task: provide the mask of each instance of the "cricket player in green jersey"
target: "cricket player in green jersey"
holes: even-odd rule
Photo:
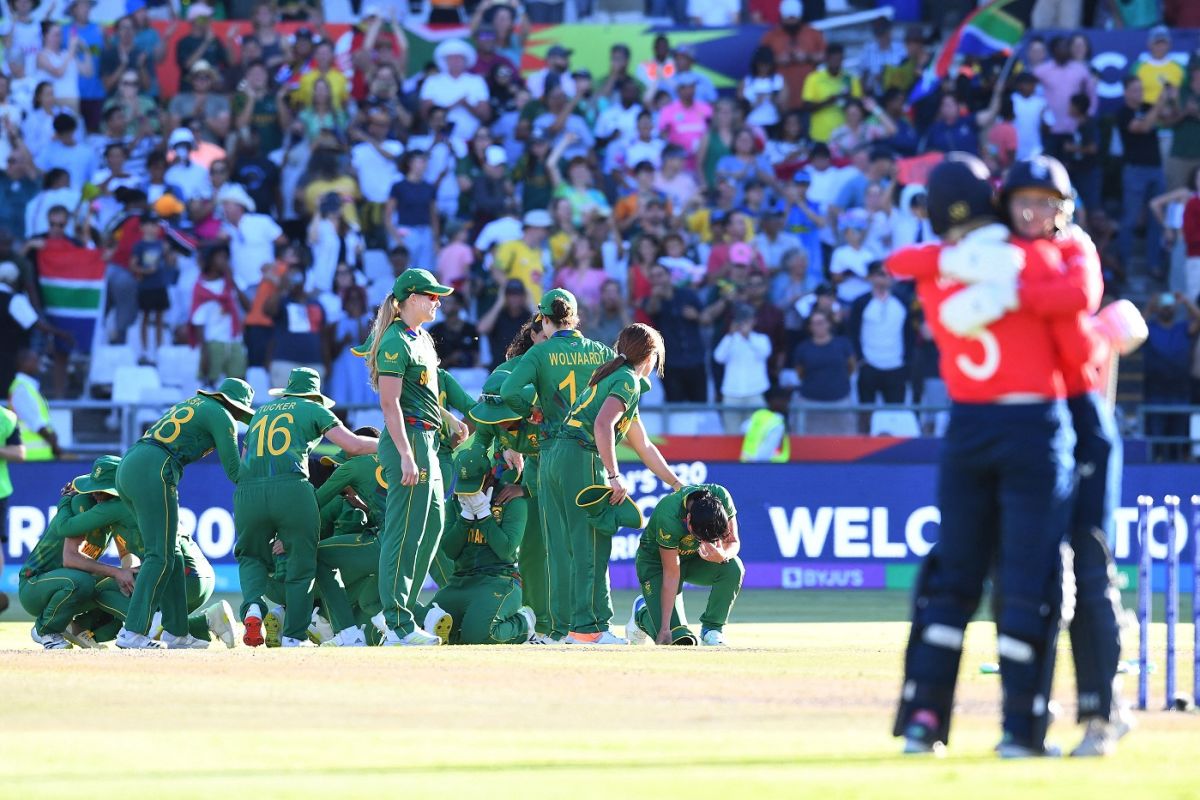
[[[446,412],[438,439],[438,459],[440,471],[443,476],[444,503],[453,495],[453,463],[454,451],[470,434],[469,428]],[[466,416],[476,402],[447,370],[439,368],[439,405],[447,412],[456,410]],[[441,550],[429,551],[442,537],[425,537],[418,558],[418,570],[422,564],[429,564],[428,573],[439,586],[445,585],[451,575],[453,567],[453,561],[441,554]],[[417,591],[411,597],[410,611],[416,620],[422,620],[424,608],[417,601]],[[450,521],[445,520],[442,534]]]
[[[324,517],[333,517],[333,535],[322,540],[317,547],[317,586],[321,594],[326,612],[336,633],[333,646],[365,646],[368,635],[357,627],[381,612],[377,578],[380,559],[380,547],[377,532],[384,519],[388,489],[377,454],[346,459],[326,458],[322,460],[336,465],[334,470],[317,491],[317,499]],[[360,530],[350,530],[346,520],[354,520],[353,511],[362,511],[349,505],[347,492],[366,507],[366,515]],[[342,577],[339,584],[335,571]],[[356,615],[355,606],[363,613]]]
[[[481,447],[502,458],[507,467],[519,472],[519,480],[501,490],[511,495],[527,497],[527,525],[519,553],[518,567],[521,575],[525,602],[533,608],[537,616],[538,644],[550,643],[548,569],[545,547],[537,504],[537,488],[541,443],[541,427],[519,417],[503,403],[499,394],[501,386],[516,360],[535,343],[540,340],[540,321],[533,341],[519,334],[508,352],[510,359],[496,368],[485,383],[480,401],[469,413],[476,426],[473,447]],[[526,386],[524,391],[529,401],[533,403],[535,392],[532,386]],[[519,349],[523,338],[528,342],[523,349]]]
[[[19,600],[27,612],[36,617],[32,637],[46,649],[64,649],[70,646],[64,635],[68,625],[76,616],[96,606],[97,599],[106,604],[111,603],[113,591],[126,597],[134,591],[135,575],[132,570],[100,562],[84,554],[85,547],[97,553],[104,551],[111,538],[111,530],[84,522],[71,524],[77,516],[71,512],[77,489],[103,496],[116,503],[116,472],[119,459],[108,456],[96,460],[90,473],[77,479],[60,499],[55,516],[27,559],[19,576]],[[101,591],[98,586],[104,579],[109,582]],[[150,647],[161,648],[162,644],[155,641]],[[113,613],[119,613],[120,608],[112,608]]]
[[[323,437],[353,456],[376,451],[377,440],[352,434],[329,409],[336,403],[322,394],[319,374],[308,366],[292,369],[286,388],[270,389],[270,395],[280,398],[261,406],[249,423],[234,502],[234,519],[237,536],[235,551],[243,596],[244,643],[250,646],[263,645],[263,611],[275,561],[271,543],[278,537],[287,555],[284,581],[284,616],[281,640],[282,647],[311,646],[307,633],[312,614],[312,591],[316,575],[316,551],[321,523],[315,490],[308,479],[308,456]]]
[[[441,640],[418,628],[412,611],[441,536],[444,519],[444,484],[437,456],[439,433],[443,425],[462,426],[441,408],[437,355],[432,339],[422,326],[434,320],[441,298],[454,290],[439,284],[426,269],[408,269],[395,279],[390,297],[379,305],[366,357],[373,385],[378,391],[386,426],[379,444],[379,456],[388,490],[383,528],[380,533],[380,559],[378,573],[381,603],[388,631],[384,646],[439,645]]]
[[[563,445],[558,437],[564,420],[595,370],[615,356],[610,347],[586,338],[576,330],[579,320],[575,297],[565,289],[554,289],[544,295],[538,307],[546,340],[535,345],[518,360],[500,388],[502,401],[521,418],[542,426],[544,438],[541,445],[537,492],[542,532],[548,566],[549,635],[554,642],[566,643],[572,620],[572,543],[567,533],[571,526],[564,518],[567,514],[587,516],[575,507],[573,497],[560,496],[553,481],[564,467],[558,463],[558,453]],[[534,386],[538,405],[536,409],[525,390],[530,385]]]
[[[111,473],[114,481],[120,459],[114,456],[106,456],[94,462],[92,474],[76,478],[68,489],[74,493],[69,509],[62,514],[59,533],[66,537],[83,536],[84,540],[78,552],[88,559],[99,560],[109,540],[114,543],[123,568],[135,571],[145,553],[142,538],[131,510],[108,491],[102,475]],[[206,649],[214,634],[229,648],[235,645],[234,617],[227,602],[221,601],[205,608],[215,588],[215,574],[207,559],[190,536],[180,536],[179,541],[185,564],[185,591],[189,636],[178,637],[162,630],[160,612],[155,612],[149,638],[160,640],[169,649]],[[91,647],[114,638],[128,614],[129,600],[112,576],[106,575],[97,582],[96,596],[88,612],[77,617],[65,631],[67,639],[78,646]]]
[[[454,461],[458,486],[449,507],[453,518],[447,529],[444,551],[454,559],[454,572],[446,585],[439,588],[426,621],[427,631],[432,634],[441,622],[452,620],[447,636],[450,644],[524,644],[535,635],[536,618],[532,608],[523,604],[521,583],[516,564],[517,556],[526,527],[528,501],[519,495],[502,504],[492,501],[504,484],[497,482],[492,458],[485,449],[472,447],[460,451]],[[509,470],[505,476],[515,479],[516,474]]]
[[[607,502],[614,507],[624,502],[629,495],[621,480],[615,446],[625,439],[647,467],[673,490],[683,486],[646,433],[637,412],[641,394],[649,390],[649,375],[656,371],[661,377],[665,359],[665,349],[660,333],[647,325],[636,323],[623,328],[616,342],[617,355],[595,371],[562,425],[550,484],[570,541],[573,557],[571,639],[578,644],[624,644],[628,642],[609,631],[613,615],[608,570],[614,530],[599,530],[579,503],[579,494],[592,486],[607,484],[611,491]]]
[[[184,467],[215,449],[229,480],[237,482],[239,469],[235,419],[246,421],[252,416],[253,389],[240,379],[226,379],[216,391],[198,391],[197,395],[175,406],[124,454],[117,471],[116,485],[122,501],[131,508],[146,551],[130,602],[129,614],[115,644],[121,648],[135,649],[153,647],[148,635],[154,609],[162,608],[164,629],[174,636],[188,637],[183,557],[178,541],[178,486]]]
[[[701,618],[700,644],[714,646],[725,645],[723,630],[741,587],[745,569],[738,555],[740,544],[735,505],[727,490],[716,483],[688,486],[660,500],[643,532],[636,558],[636,569],[642,594],[635,601],[625,633],[635,645],[652,638],[658,644],[696,644],[696,636],[688,629],[682,596],[683,582],[711,588],[706,608]]]
[[[7,408],[0,408],[0,579],[3,575],[8,538],[8,502],[13,490],[8,468],[9,461],[20,462],[26,459],[27,449],[22,440],[19,421],[15,413]],[[0,591],[0,614],[9,607],[9,597]]]

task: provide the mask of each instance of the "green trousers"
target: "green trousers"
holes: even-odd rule
[[[538,456],[526,455],[522,484],[532,501],[526,505],[529,511],[525,532],[518,555],[518,567],[521,577],[524,600],[534,611],[537,618],[537,632],[545,635],[551,632],[549,609],[549,585],[546,544],[542,527],[537,488],[540,460]]]
[[[409,426],[408,437],[419,473],[418,483],[414,486],[403,486],[401,460],[395,445],[386,432],[380,440],[378,455],[388,487],[383,528],[379,533],[380,555],[378,570],[380,598],[386,625],[401,638],[413,632],[417,626],[413,610],[440,540],[444,521],[443,480],[437,456],[437,430],[425,431]]]
[[[215,573],[208,559],[191,537],[180,537],[180,545],[185,567],[185,592],[189,631],[196,639],[211,640],[211,635],[204,611],[215,590]]]
[[[22,573],[19,582],[19,600],[24,609],[35,618],[35,628],[39,634],[61,634],[76,615],[86,610],[95,596],[96,588],[95,576],[79,570],[63,568],[26,578]]]
[[[338,632],[366,621],[381,611],[377,576],[380,559],[379,538],[373,534],[345,534],[326,538],[318,544],[316,581],[326,612],[334,630]],[[339,584],[335,570],[342,577]]]
[[[549,612],[552,635],[557,638],[570,632],[593,633],[608,630],[613,614],[608,575],[608,564],[612,543],[611,538],[595,531],[586,512],[575,505],[575,498],[582,489],[595,484],[607,485],[604,468],[598,454],[582,447],[570,440],[555,440],[548,453],[543,451],[538,491],[542,525],[545,536],[549,586]]]
[[[241,614],[243,618],[252,603],[266,611],[264,597],[270,590],[275,560],[271,547],[276,536],[282,541],[287,555],[283,595],[286,609],[282,636],[305,640],[311,619],[316,568],[316,554],[320,522],[315,489],[302,475],[240,481],[234,493],[234,519],[237,536],[234,552],[238,564],[243,600]]]
[[[673,632],[688,633],[682,591],[684,581],[693,585],[711,587],[706,608],[700,619],[703,629],[721,631],[728,620],[733,605],[740,591],[745,571],[742,562],[736,557],[722,564],[713,563],[696,556],[681,557],[681,579],[670,622]],[[639,553],[636,559],[636,569],[639,583],[646,605],[636,620],[639,628],[652,638],[656,638],[662,624],[661,615],[663,573],[661,562],[656,558],[646,558]]]
[[[450,637],[450,644],[521,644],[528,640],[527,622],[518,612],[523,603],[521,586],[515,577],[491,576],[455,577],[435,594],[434,602],[453,615],[454,623]]]
[[[152,616],[156,609],[161,609],[164,629],[175,636],[185,636],[188,632],[183,558],[178,539],[178,483],[183,470],[170,454],[155,445],[143,441],[134,444],[124,456],[117,471],[116,484],[122,500],[134,515],[143,540],[144,552],[125,622],[126,629],[143,635],[148,633]]]

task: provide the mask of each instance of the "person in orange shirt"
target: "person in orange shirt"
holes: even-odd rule
[[[822,33],[801,20],[803,13],[803,3],[799,0],[783,0],[780,5],[781,22],[762,37],[761,44],[768,47],[773,51],[779,74],[783,77],[787,92],[789,111],[801,106],[804,81],[825,58],[826,40]]]
[[[263,279],[259,284],[244,321],[244,341],[246,348],[247,368],[258,367],[266,368],[274,334],[275,320],[265,312],[266,301],[277,292],[282,277],[291,266],[302,264],[300,252],[295,243],[277,245],[276,250],[277,259],[274,263],[266,264],[262,267]]]
[[[655,168],[649,161],[641,161],[633,168],[636,187],[634,191],[617,201],[614,210],[614,217],[619,230],[624,233],[639,221],[647,203],[653,199],[658,199],[664,203],[668,214],[671,212],[670,201],[663,193],[654,188]]]

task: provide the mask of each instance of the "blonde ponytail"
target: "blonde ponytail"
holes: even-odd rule
[[[372,326],[371,335],[371,346],[367,358],[371,387],[378,392],[378,373],[377,358],[381,341],[386,331],[394,321],[398,318],[400,311],[399,303],[390,295],[380,304]]]

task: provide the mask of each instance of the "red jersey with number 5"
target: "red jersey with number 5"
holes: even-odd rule
[[[1057,350],[1049,319],[1023,306],[994,322],[977,336],[959,337],[940,324],[939,305],[964,288],[962,284],[939,274],[940,244],[903,248],[887,258],[886,267],[895,277],[913,279],[940,354],[940,372],[952,400],[965,403],[993,403],[1011,395],[1032,395],[1060,399],[1066,395]],[[1055,285],[1055,276],[1063,277],[1062,257],[1056,245],[1048,241],[1015,242],[1026,253],[1022,281]]]

